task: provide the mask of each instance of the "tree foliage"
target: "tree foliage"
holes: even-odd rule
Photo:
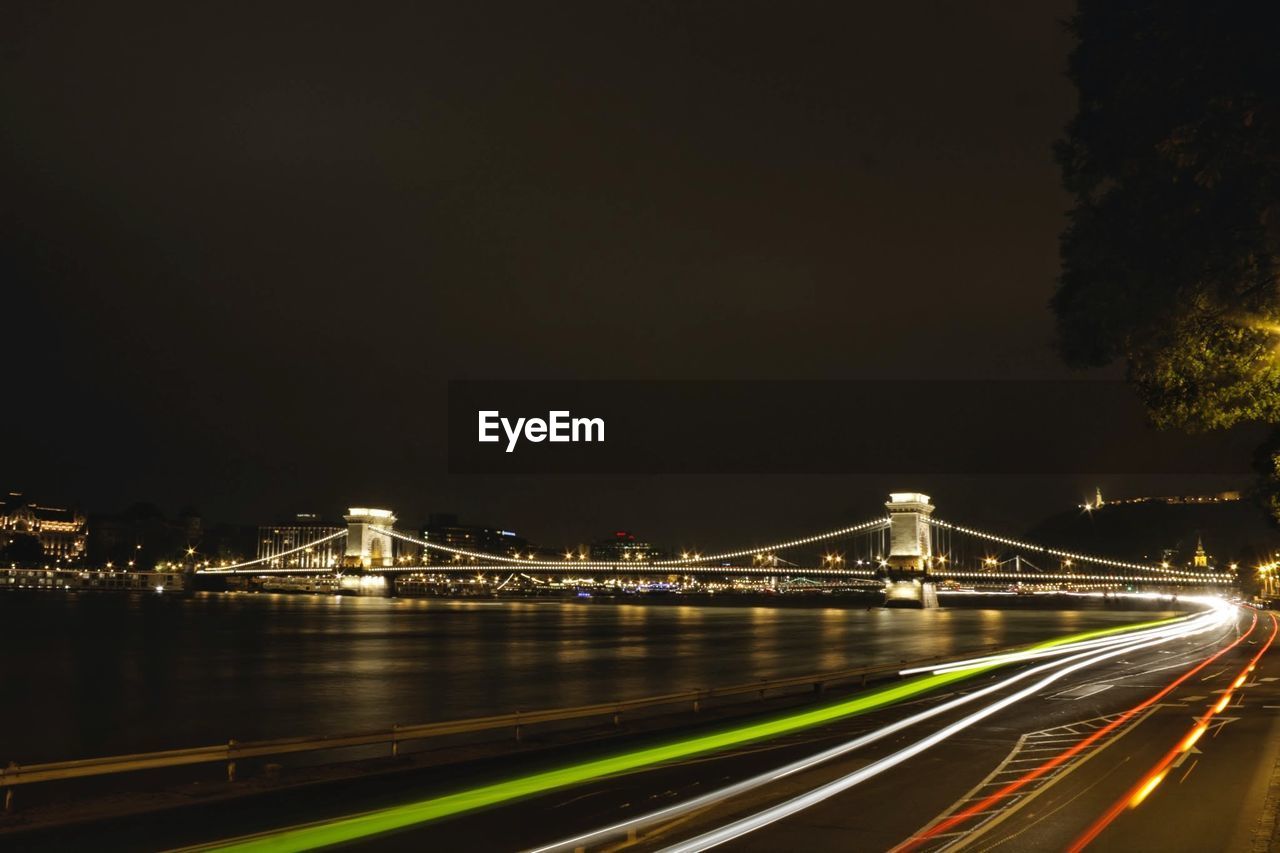
[[[1190,430],[1222,428],[1250,419],[1280,423],[1280,47],[1280,4],[1264,2],[1195,3],[1149,0],[1081,0],[1069,26],[1078,40],[1068,70],[1078,90],[1078,111],[1056,149],[1066,187],[1075,199],[1061,243],[1063,270],[1054,301],[1061,355],[1074,366],[1099,366],[1121,360],[1156,424]]]
[[[34,566],[40,564],[45,557],[42,545],[38,537],[30,534],[20,533],[15,534],[0,553],[0,557],[4,562],[24,566]]]

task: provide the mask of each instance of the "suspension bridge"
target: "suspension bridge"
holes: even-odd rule
[[[936,518],[928,495],[915,492],[892,492],[880,517],[799,538],[707,554],[687,553],[671,558],[603,561],[568,552],[563,559],[481,552],[439,543],[396,528],[396,515],[388,509],[351,508],[344,518],[348,527],[268,557],[199,569],[201,575],[338,575],[362,580],[354,588],[372,592],[393,587],[397,577],[455,572],[509,574],[537,582],[539,577],[748,576],[800,579],[815,585],[837,579],[852,584],[885,588],[891,601],[933,607],[939,583],[974,585],[1056,585],[1071,589],[1159,587],[1228,587],[1236,581],[1232,571],[1142,563],[1019,540]],[[344,553],[321,565],[301,557],[344,538]]]

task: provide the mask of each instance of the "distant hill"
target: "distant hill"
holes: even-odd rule
[[[1171,566],[1190,563],[1200,535],[1212,564],[1223,565],[1236,562],[1246,565],[1257,564],[1261,555],[1280,551],[1280,532],[1270,526],[1261,509],[1246,499],[1216,503],[1167,503],[1159,500],[1105,505],[1089,512],[1076,508],[1051,516],[1031,528],[1024,537],[1029,541],[1043,545],[1139,562],[1160,560],[1165,548],[1177,552],[1170,559]]]

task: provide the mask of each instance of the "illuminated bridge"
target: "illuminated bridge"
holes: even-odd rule
[[[554,578],[580,578],[592,582],[641,577],[758,577],[819,585],[830,582],[885,589],[890,600],[934,607],[937,586],[1020,586],[1080,590],[1136,587],[1230,586],[1235,574],[1211,569],[1140,563],[1014,539],[935,518],[929,496],[916,492],[891,493],[883,516],[804,537],[708,554],[686,553],[668,559],[600,561],[569,552],[561,559],[487,553],[432,542],[395,528],[396,516],[387,509],[351,508],[345,517],[347,528],[268,557],[199,569],[201,575],[307,576],[326,575],[345,577],[353,590],[375,591],[402,576],[491,573],[543,584]],[[310,567],[302,557],[320,545],[345,538],[345,555],[328,566]]]

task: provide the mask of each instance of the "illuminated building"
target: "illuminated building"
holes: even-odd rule
[[[10,491],[0,503],[0,548],[9,549],[20,537],[31,537],[39,543],[40,554],[45,561],[66,563],[80,560],[85,555],[87,531],[85,516],[66,508],[46,506],[26,501],[21,493]]]
[[[1211,494],[1199,494],[1156,496],[1144,496],[1109,500],[1106,505],[1126,505],[1150,503],[1160,503],[1172,505],[1191,504],[1212,504],[1238,502],[1243,499],[1243,493],[1237,490],[1229,490]],[[1099,489],[1095,495],[1095,502],[1082,505],[1085,509],[1093,509],[1101,506],[1101,494]]]
[[[428,521],[423,530],[422,537],[426,541],[455,549],[513,557],[525,557],[531,550],[528,541],[513,531],[492,527],[465,525],[459,524],[457,515],[438,513],[429,515]],[[425,564],[470,561],[470,558],[458,557],[442,552],[437,552],[426,549],[422,559]]]
[[[345,531],[346,527],[322,523],[316,514],[300,513],[286,523],[258,527],[257,558],[270,560],[269,565],[274,568],[296,567],[302,569],[334,567],[339,564],[343,555],[343,542],[331,539],[295,553],[279,556],[338,532]]]
[[[664,555],[648,542],[637,539],[635,535],[625,530],[618,530],[610,537],[595,541],[590,546],[590,558],[595,561],[616,562],[632,560],[645,561],[660,558]]]
[[[1197,545],[1193,558],[1193,566],[1200,568],[1204,568],[1208,566],[1208,556],[1203,546],[1202,538],[1198,536]]]

